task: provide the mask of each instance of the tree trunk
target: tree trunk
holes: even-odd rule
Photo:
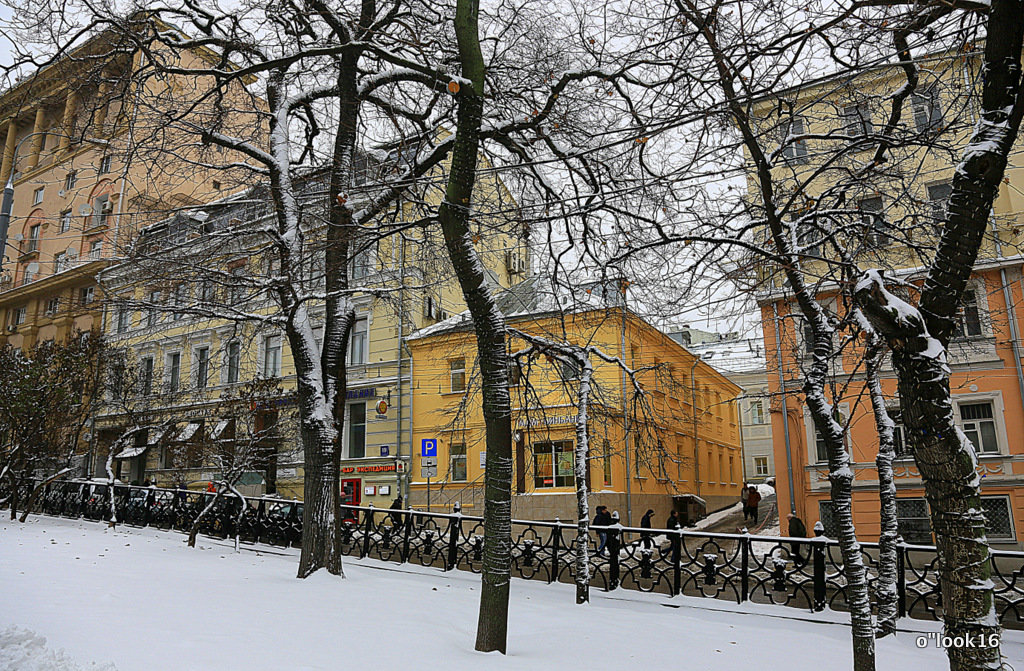
[[[576,428],[575,470],[578,524],[575,555],[576,573],[576,603],[581,604],[589,602],[589,558],[588,554],[589,532],[589,510],[587,480],[587,473],[589,449],[588,429],[589,405],[593,369],[589,357],[583,353],[579,362],[580,377]]]
[[[511,502],[512,456],[511,424],[505,322],[485,282],[485,271],[472,241],[469,226],[483,108],[484,68],[478,33],[479,0],[458,0],[455,21],[463,79],[458,89],[457,128],[445,198],[438,210],[447,250],[474,323],[482,381],[483,412],[486,434],[486,457],[482,586],[476,643],[477,651],[506,651],[511,560]]]
[[[991,569],[975,450],[954,419],[946,352],[960,304],[987,229],[992,205],[1005,173],[1007,159],[1017,139],[1024,109],[1021,98],[1021,53],[1024,42],[1024,5],[1018,0],[992,0],[985,43],[981,116],[954,174],[946,224],[922,291],[919,311],[886,290],[880,274],[871,271],[857,285],[856,298],[875,328],[886,338],[893,352],[893,362],[898,374],[904,427],[925,487],[938,554],[945,635],[955,640],[986,641],[986,646],[953,646],[947,649],[952,671],[1001,668],[1000,647],[987,644],[998,640],[1000,629],[995,607]]]
[[[209,502],[194,520],[191,526],[187,543],[188,547],[195,547],[196,541],[199,531],[201,523],[212,509],[221,495],[219,488]]]
[[[898,616],[897,559],[899,537],[896,504],[896,493],[893,464],[895,458],[894,433],[895,426],[886,409],[879,376],[879,372],[884,354],[881,338],[871,332],[866,362],[867,381],[872,404],[879,444],[876,466],[878,473],[881,529],[879,540],[878,578],[875,590],[878,607],[875,631],[878,638],[895,633]]]
[[[21,523],[25,523],[34,506],[39,494],[43,489],[47,485],[71,471],[71,468],[65,468],[36,485],[31,492],[24,506],[20,520]]]
[[[301,431],[305,453],[305,467],[303,513],[303,534],[298,577],[303,579],[322,567],[335,575],[343,576],[343,572],[338,524],[340,520],[340,456],[337,449],[335,432],[324,427],[309,427],[304,424]]]

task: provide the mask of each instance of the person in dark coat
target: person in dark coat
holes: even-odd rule
[[[787,518],[788,520],[788,536],[794,538],[807,538],[807,532],[804,522],[794,513],[790,513]],[[791,545],[794,562],[797,567],[801,567],[806,563],[806,559],[802,556],[800,548],[802,543],[792,542]]]
[[[403,516],[401,512],[391,512],[390,515],[392,522],[392,526],[397,529],[401,527],[403,522]],[[390,506],[390,510],[395,511],[400,511],[403,507],[402,495],[398,495]]]
[[[740,500],[742,504],[742,509],[745,522],[749,515],[749,508],[747,503],[749,496],[749,487],[746,482],[740,491]]]
[[[654,513],[654,509],[650,509],[642,516],[640,526],[644,529],[652,529],[652,518]],[[644,549],[649,549],[653,547],[652,534],[649,532],[641,532],[641,539]]]
[[[672,510],[668,518],[667,517],[665,528],[672,530],[677,528],[681,528],[682,526],[677,510]]]
[[[756,524],[758,515],[758,505],[762,497],[761,496],[756,486],[750,486],[748,490],[747,507],[753,523]]]
[[[606,506],[598,506],[596,510],[596,514],[592,523],[596,527],[605,527],[612,524],[612,520],[611,516],[608,512]],[[604,550],[606,546],[608,538],[608,532],[600,528],[597,532],[599,539],[599,545],[597,551],[597,556],[604,556]]]

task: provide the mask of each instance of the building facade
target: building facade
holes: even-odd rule
[[[618,307],[585,307],[567,314],[555,312],[539,275],[498,296],[511,329],[574,344],[594,346],[609,356],[623,357],[646,394],[643,403],[636,400],[632,375],[592,354],[594,394],[587,421],[589,448],[588,475],[591,510],[600,503],[619,513],[623,524],[638,525],[645,510],[654,509],[660,525],[673,507],[693,521],[698,509],[711,511],[734,503],[742,485],[742,456],[736,398],[742,391],[733,382],[629,310]],[[432,509],[449,510],[458,502],[464,511],[482,512],[486,453],[474,333],[465,313],[417,333],[410,339],[414,412],[411,504],[426,507],[429,495]],[[541,357],[514,365],[511,389],[515,449],[513,516],[526,519],[574,519],[576,515],[574,452],[576,441],[578,372]],[[512,353],[523,349],[526,342],[512,333],[509,346]],[[425,442],[436,447],[436,460],[422,456]]]

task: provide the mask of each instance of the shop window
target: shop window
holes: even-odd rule
[[[574,457],[572,441],[537,442],[533,447],[535,488],[568,487],[574,485]]]
[[[450,445],[450,477],[453,482],[463,482],[467,480],[467,458],[466,445],[462,443]]]
[[[930,520],[927,504],[925,498],[906,498],[904,499],[896,499],[896,505],[898,532],[906,542],[914,544],[931,544],[932,538]]]
[[[363,458],[365,454],[366,407],[366,403],[355,403],[349,405],[349,415],[348,419],[349,427],[348,458]]]
[[[461,392],[466,390],[466,370],[465,359],[455,359],[449,361],[450,377],[450,390],[453,392]]]
[[[999,449],[992,401],[969,403],[959,403],[958,407],[963,431],[971,441],[976,451],[980,453],[998,453]]]

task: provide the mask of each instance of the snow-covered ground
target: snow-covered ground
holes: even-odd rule
[[[35,516],[25,525],[0,521],[0,671],[130,671],[212,669],[331,669],[346,668],[475,670],[684,668],[730,670],[761,668],[814,671],[849,668],[851,655],[847,615],[836,613],[811,614],[795,609],[635,593],[593,591],[590,606],[575,606],[573,586],[513,580],[508,657],[473,652],[479,590],[479,576],[370,561],[347,560],[345,581],[319,572],[305,581],[295,580],[296,553],[257,546],[235,554],[228,543],[201,538],[197,548],[188,550],[180,533],[121,527],[112,532],[100,524]],[[934,647],[918,649],[912,632],[879,641],[879,669],[946,668],[944,654]],[[1003,648],[1011,664],[1024,669],[1024,634],[1007,633]],[[934,630],[936,624],[903,620],[913,630]]]

